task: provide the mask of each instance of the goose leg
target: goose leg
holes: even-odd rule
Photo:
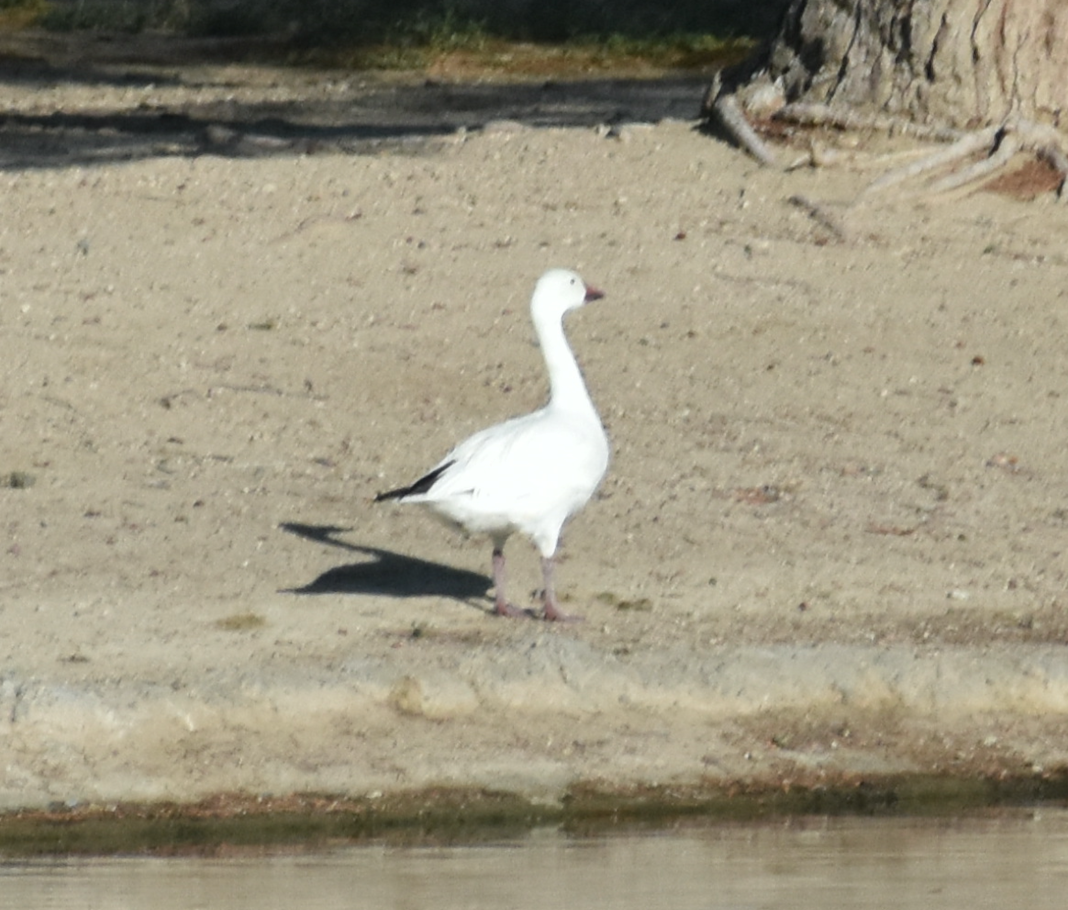
[[[567,614],[561,611],[556,599],[554,583],[554,561],[552,557],[542,557],[543,587],[543,599],[544,609],[543,618],[547,621],[557,621],[561,622],[582,621],[582,617]]]
[[[495,547],[492,555],[493,578],[495,590],[495,612],[499,615],[511,617],[520,617],[528,615],[508,602],[505,592],[505,559],[502,547]]]

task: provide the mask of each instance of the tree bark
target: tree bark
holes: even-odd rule
[[[1064,0],[790,0],[779,32],[764,51],[741,68],[724,75],[724,87],[731,91],[758,80],[780,87],[785,101],[815,103],[846,109],[865,109],[922,122],[972,128],[1003,123],[1010,118],[1025,118],[1059,128],[1068,110],[1068,2]]]

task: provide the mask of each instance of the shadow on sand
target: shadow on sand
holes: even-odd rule
[[[352,529],[287,522],[280,525],[281,529],[301,537],[365,556],[365,560],[329,569],[310,582],[298,588],[285,589],[284,593],[303,594],[352,594],[379,595],[399,598],[437,596],[467,601],[484,599],[491,585],[491,579],[478,573],[455,568],[373,547],[360,546],[338,539],[336,535]]]
[[[619,78],[454,83],[425,79],[400,80],[355,72],[312,73],[281,67],[259,67],[255,78],[240,67],[219,66],[219,59],[206,59],[199,44],[178,38],[123,55],[112,44],[85,47],[16,45],[10,37],[0,42],[0,84],[31,92],[37,101],[20,109],[0,110],[0,171],[201,155],[248,157],[321,153],[372,154],[390,150],[418,153],[434,148],[436,141],[461,129],[477,130],[494,121],[516,121],[528,126],[592,127],[627,122],[654,122],[665,118],[696,119],[707,77],[690,75],[653,79]],[[50,90],[65,83],[102,91],[80,109],[49,108]],[[274,85],[288,89],[280,95],[270,90]]]

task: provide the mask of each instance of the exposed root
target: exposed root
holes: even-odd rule
[[[871,114],[819,104],[785,104],[773,115],[776,120],[849,131],[881,132],[950,144],[885,171],[860,194],[857,204],[891,188],[917,183],[916,195],[929,198],[963,195],[975,191],[1006,172],[1017,153],[1030,154],[1048,163],[1060,176],[1055,194],[1062,200],[1068,199],[1068,136],[1051,126],[1014,116],[1000,125],[970,131],[918,123],[884,114]],[[750,125],[732,93],[723,90],[717,78],[709,88],[702,111],[745,150],[766,166],[775,166],[775,156]],[[788,166],[831,166],[843,163],[857,165],[858,155],[825,148],[814,142],[806,157]],[[840,218],[828,217],[825,209],[798,196],[790,201],[806,209],[814,219],[840,237],[845,237]]]
[[[953,172],[933,183],[930,188],[931,194],[940,194],[979,183],[1006,167],[1011,159],[1021,147],[1019,142],[1012,134],[1006,134],[987,157],[976,162],[962,170]]]
[[[951,142],[961,138],[964,132],[947,126],[923,124],[884,114],[873,114],[816,103],[793,103],[785,105],[777,114],[775,118],[804,126],[814,126],[829,127],[844,131],[864,131],[883,132],[893,135],[902,135],[941,142]]]
[[[1051,143],[1042,147],[1037,150],[1038,157],[1045,161],[1063,176],[1068,174],[1068,153],[1064,152],[1057,144]],[[1063,179],[1057,193],[1064,199],[1064,182]]]
[[[862,195],[867,196],[887,189],[907,181],[956,164],[990,146],[995,140],[997,131],[994,127],[981,131],[964,135],[952,144],[904,167],[889,171],[869,185]]]
[[[747,152],[764,166],[773,167],[777,166],[775,155],[767,144],[757,134],[736,102],[733,93],[722,91],[719,75],[717,72],[702,102],[702,111],[711,121],[728,135],[734,143]]]
[[[1065,182],[1068,178],[1068,154],[1064,151],[1068,139],[1051,127],[1025,120],[1014,120],[997,127],[992,127],[965,134],[950,146],[897,171],[888,172],[869,186],[861,196],[866,197],[892,186],[923,175],[943,172],[921,189],[922,194],[931,197],[969,193],[977,190],[1008,169],[1013,158],[1019,153],[1028,153],[1046,161],[1058,172],[1060,178],[1056,191],[1058,198],[1065,200]],[[985,154],[977,160],[965,163],[979,154]]]
[[[810,126],[828,126],[844,130],[873,130],[952,143],[948,147],[938,150],[902,167],[891,169],[869,185],[861,195],[862,199],[895,186],[921,178],[932,177],[921,193],[931,196],[974,191],[1005,171],[1017,152],[1030,153],[1048,162],[1061,176],[1056,195],[1063,200],[1066,196],[1064,189],[1068,174],[1068,138],[1051,126],[1020,118],[1013,118],[998,126],[970,131],[914,123],[885,115],[870,115],[813,104],[790,104],[777,113],[776,118]],[[812,154],[812,164],[826,164],[827,154]],[[966,165],[966,161],[982,153],[986,156]]]

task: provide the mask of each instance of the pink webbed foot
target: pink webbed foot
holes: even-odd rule
[[[556,622],[584,622],[584,617],[565,613],[561,611],[556,603],[546,600],[542,617],[545,621]]]
[[[494,546],[492,558],[493,576],[495,588],[495,606],[494,611],[496,615],[514,618],[530,618],[534,615],[528,610],[521,609],[508,602],[505,592],[505,560],[502,546]]]
[[[584,617],[566,614],[560,609],[555,595],[554,578],[554,565],[552,557],[543,557],[542,561],[543,583],[542,597],[544,606],[542,617],[545,621],[558,622],[582,622]]]
[[[494,611],[495,615],[513,618],[531,618],[532,614],[530,610],[525,610],[517,607],[510,603],[501,601],[495,604]]]

